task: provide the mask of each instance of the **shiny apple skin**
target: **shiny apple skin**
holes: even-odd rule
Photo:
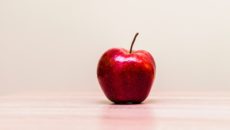
[[[149,52],[142,50],[134,51],[130,52],[122,48],[112,48],[105,52],[100,59],[98,64],[97,71],[97,77],[100,85],[103,91],[107,98],[113,102],[118,104],[135,103],[140,103],[146,99],[149,94],[152,85],[155,78],[155,74],[156,70],[155,62],[153,58]]]

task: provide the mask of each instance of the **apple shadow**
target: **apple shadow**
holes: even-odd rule
[[[111,101],[107,100],[97,100],[96,102],[97,104],[110,105],[141,105],[150,104],[154,104],[160,102],[156,99],[148,99],[140,103],[131,102],[123,103],[115,103]]]
[[[132,103],[134,102],[120,103],[115,103],[111,101],[106,100],[108,101],[104,100],[99,100],[95,103],[106,105],[137,105],[146,104],[144,103],[134,103],[136,102]]]

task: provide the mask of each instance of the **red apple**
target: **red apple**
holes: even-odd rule
[[[133,40],[129,51],[125,49],[121,48],[113,48],[106,51],[102,56],[99,61],[97,71],[97,76],[100,85],[104,93],[108,99],[115,103],[121,104],[132,103],[140,103],[145,100],[149,93],[153,82],[155,77],[156,68],[154,59],[149,52],[142,50],[132,51],[132,48],[138,34],[137,32]]]

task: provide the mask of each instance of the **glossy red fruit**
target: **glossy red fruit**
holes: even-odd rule
[[[132,51],[132,47],[138,34],[138,32],[134,38],[129,51],[121,48],[114,48],[110,49],[103,54],[99,61],[97,71],[97,76],[101,87],[104,93],[108,99],[115,103],[123,104],[128,103],[140,103],[145,100],[149,93],[153,82],[155,77],[155,70],[156,72],[155,62],[153,58],[149,52],[142,50]]]

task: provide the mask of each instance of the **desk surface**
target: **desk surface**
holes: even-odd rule
[[[138,130],[142,129],[163,130],[230,130],[230,92],[156,92],[151,92],[155,95],[150,95],[146,101],[142,104],[136,105],[115,105],[109,102],[104,96],[102,92],[82,92],[74,91],[68,92],[22,92],[6,94],[0,94],[0,129],[3,130],[80,130],[91,129],[106,130],[110,129],[115,130],[127,129]]]

